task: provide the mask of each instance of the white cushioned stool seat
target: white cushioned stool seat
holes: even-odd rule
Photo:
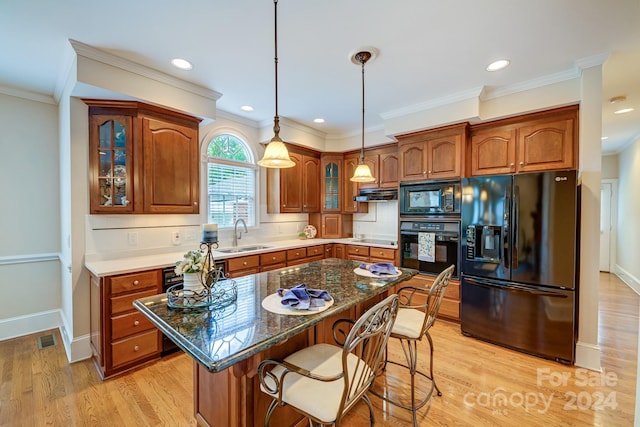
[[[399,308],[391,333],[393,335],[401,335],[405,337],[416,339],[420,338],[423,332],[422,328],[425,316],[425,312],[415,309]]]

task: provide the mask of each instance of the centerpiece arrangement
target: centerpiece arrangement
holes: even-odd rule
[[[212,252],[218,247],[217,238],[217,226],[213,224],[204,224],[203,229],[203,237],[199,250],[192,250],[185,253],[182,259],[176,262],[174,271],[178,275],[183,275],[183,283],[174,285],[167,290],[167,304],[174,308],[193,308],[204,307],[223,308],[237,300],[237,286],[234,280],[225,278],[221,267],[217,270]],[[216,230],[211,230],[214,225]]]

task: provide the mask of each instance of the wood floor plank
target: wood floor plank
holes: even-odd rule
[[[600,278],[599,339],[603,372],[598,373],[535,357],[463,336],[457,324],[438,321],[432,329],[435,378],[444,395],[432,398],[429,405],[419,412],[420,426],[515,426],[521,427],[580,426],[632,426],[634,419],[637,360],[639,296],[615,276],[603,273]],[[91,360],[68,364],[62,344],[38,351],[36,338],[47,332],[0,342],[0,426],[160,426],[196,426],[193,414],[193,359],[180,353],[106,381],[101,381]],[[371,395],[377,426],[411,426],[410,413]],[[379,379],[394,393],[407,392],[409,378],[405,371],[390,368],[387,376]],[[368,408],[362,403],[354,408],[342,424],[351,427],[368,426]],[[428,372],[429,350],[426,341],[419,344],[419,367]],[[390,359],[402,360],[402,349],[392,342],[389,347]],[[58,331],[47,331],[55,334],[62,343]]]

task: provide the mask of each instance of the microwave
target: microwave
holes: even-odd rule
[[[421,216],[442,217],[451,217],[460,216],[460,207],[461,191],[460,180],[449,180],[447,181],[434,181],[418,183],[410,183],[400,184],[400,192],[399,196],[400,204],[400,216],[409,217]]]

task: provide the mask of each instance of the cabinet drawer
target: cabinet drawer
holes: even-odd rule
[[[363,256],[368,257],[370,253],[370,249],[368,246],[348,245],[347,246],[347,254],[350,255]]]
[[[238,270],[227,273],[226,277],[231,278],[235,278],[259,273],[260,270],[257,266],[253,268],[242,270]]]
[[[113,341],[127,336],[136,334],[144,331],[153,329],[154,325],[144,316],[140,313],[136,311],[131,313],[111,318],[111,334]]]
[[[278,252],[273,252],[260,255],[260,265],[263,266],[281,263],[286,263],[286,251],[280,251]]]
[[[159,331],[153,330],[141,334],[133,336],[117,342],[112,343],[112,363],[114,367],[116,367],[153,354],[159,352]]]
[[[451,319],[458,320],[460,319],[460,302],[451,300],[444,298],[439,309],[438,316],[443,316]]]
[[[135,299],[150,296],[158,294],[154,288],[149,290],[135,293],[117,297],[111,297],[111,314],[114,315],[129,311],[134,310],[132,303]]]
[[[393,262],[395,257],[395,250],[393,249],[385,248],[371,247],[369,253],[373,263],[373,258],[387,260]]]
[[[316,246],[306,247],[306,253],[307,257],[315,257],[319,255],[325,256],[324,255],[324,245],[320,245]]]
[[[297,260],[298,259],[305,258],[307,253],[305,248],[295,248],[297,249],[293,249],[287,250],[287,261]]]
[[[358,261],[366,263],[370,262],[370,258],[367,256],[351,255],[347,255],[347,258],[345,259],[351,260]]]
[[[148,288],[155,288],[159,287],[160,281],[159,274],[159,270],[143,272],[123,275],[110,278],[111,284],[111,294],[115,295],[127,292],[135,291]]]
[[[458,282],[450,281],[445,291],[445,298],[448,298],[452,300],[460,301],[460,283]]]
[[[253,255],[251,256],[241,257],[228,259],[228,271],[233,272],[239,270],[249,269],[254,268],[259,266],[260,262],[260,255]]]
[[[263,272],[270,271],[286,267],[287,265],[286,261],[281,263],[268,265],[264,265],[260,267],[260,272]]]

